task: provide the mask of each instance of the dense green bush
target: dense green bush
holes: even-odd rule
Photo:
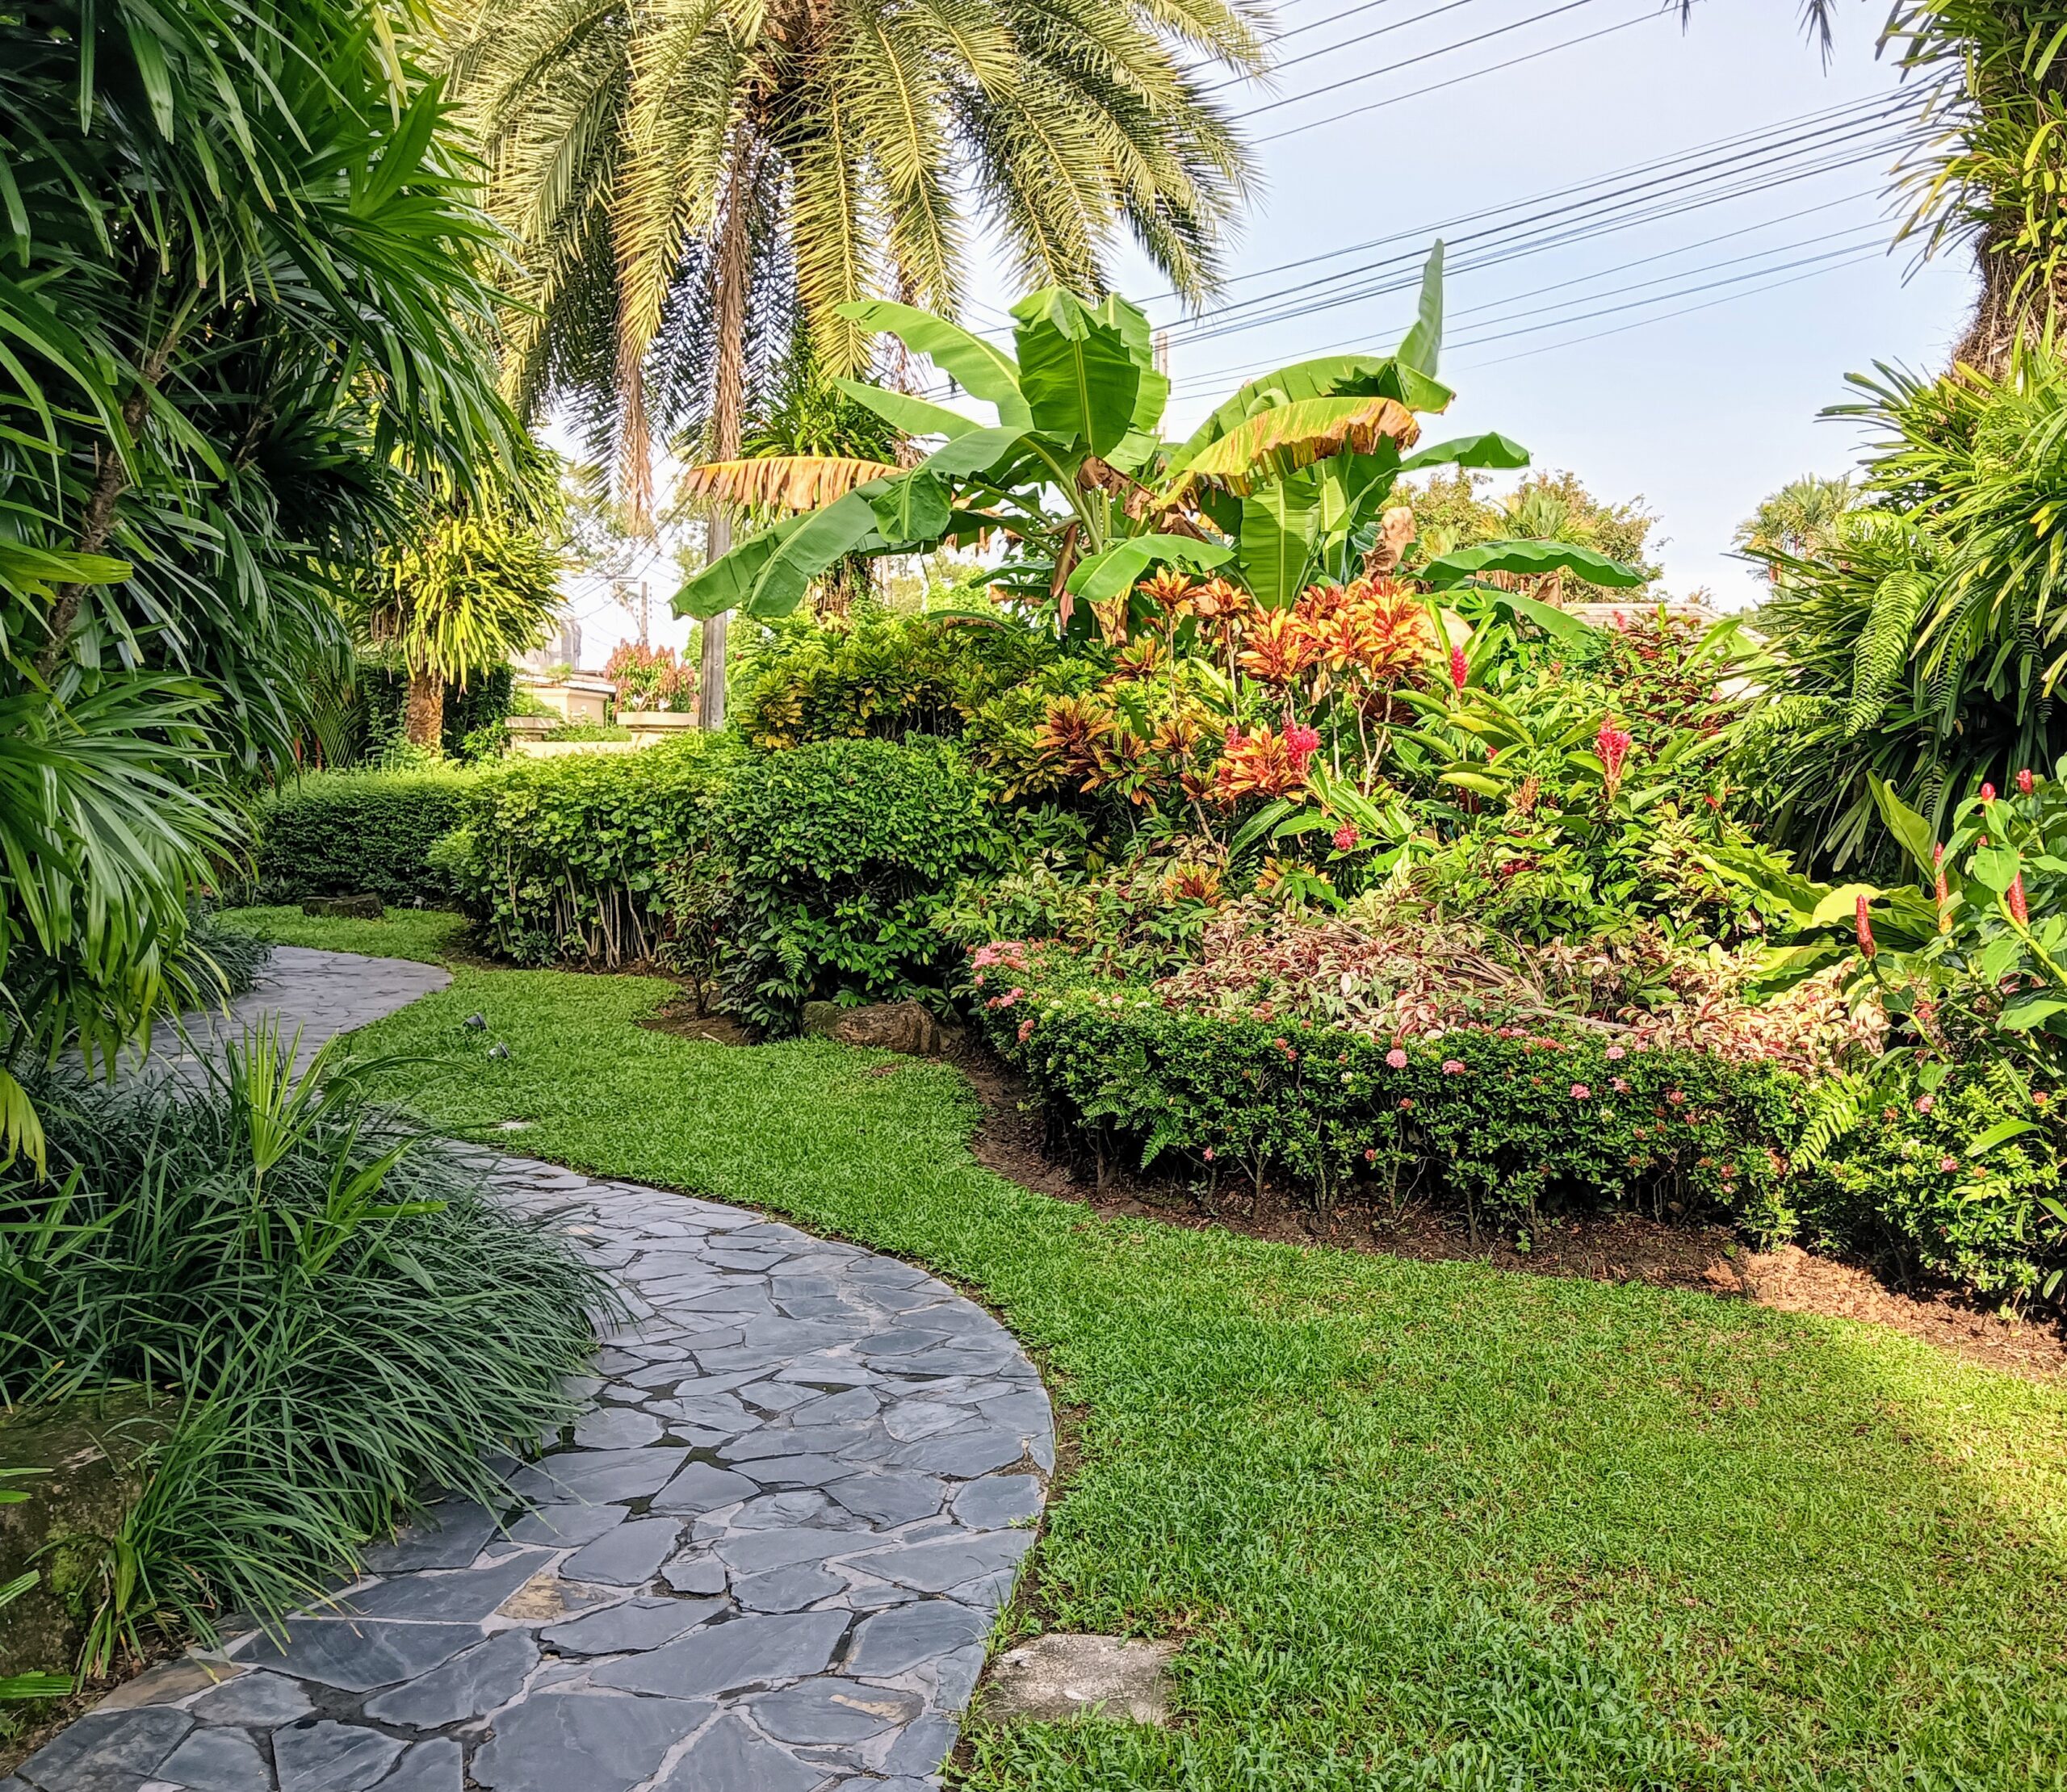
[[[1052,639],[1013,619],[897,614],[862,605],[846,627],[828,629],[799,616],[777,621],[755,642],[733,677],[733,699],[740,730],[757,747],[787,747],[811,740],[866,736],[899,740],[912,735],[958,736],[983,706],[1054,660],[1058,649]]]
[[[736,747],[727,739],[693,735],[631,754],[580,754],[509,761],[474,781],[464,820],[439,847],[436,861],[497,951],[522,962],[547,963],[565,958],[608,969],[665,956],[671,938],[667,894],[684,863],[707,855],[709,803],[737,760]]]
[[[505,665],[470,672],[465,687],[452,685],[445,690],[440,748],[448,760],[468,764],[499,757],[509,746],[508,719],[517,706],[514,668]],[[409,682],[405,668],[362,658],[357,671],[356,694],[363,751],[372,757],[405,739],[404,714]]]
[[[1792,1131],[1801,1085],[1789,1071],[1679,1049],[1629,1049],[1612,1035],[1564,1024],[1462,1029],[1400,1045],[1289,1020],[1212,1017],[1171,1010],[1144,987],[1104,978],[1058,951],[1000,944],[975,954],[976,1012],[993,1045],[1101,1151],[1147,1166],[1180,1158],[1203,1177],[1281,1178],[1330,1203],[1347,1195],[1431,1195],[1503,1225],[1526,1225],[1548,1211],[1607,1206],[1724,1208],[1767,1234],[1784,1223],[1785,1174],[1770,1145]]]
[[[147,1462],[145,1489],[104,1568],[91,1654],[102,1659],[155,1613],[202,1630],[227,1610],[277,1615],[351,1569],[360,1547],[389,1530],[430,1486],[486,1497],[495,1487],[484,1453],[528,1444],[570,1410],[561,1379],[581,1367],[593,1346],[589,1312],[609,1310],[606,1285],[562,1243],[492,1201],[451,1148],[410,1133],[366,1092],[372,1066],[341,1074],[328,1052],[296,1078],[287,1044],[266,1032],[229,1046],[197,1086],[167,1076],[109,1086],[52,1076],[36,1084],[50,1154],[48,1179],[19,1164],[0,1175],[0,1396],[10,1402],[140,1381],[178,1401],[173,1435]]]
[[[428,768],[417,770],[309,773],[266,796],[259,807],[257,882],[261,898],[282,901],[305,896],[369,892],[389,902],[446,902],[453,894],[450,882],[429,860],[431,846],[465,819],[473,775],[452,768]]]
[[[950,886],[995,859],[998,838],[964,756],[948,742],[834,740],[760,756],[743,765],[715,806],[715,840],[731,873],[731,933],[724,978],[728,1007],[744,1019],[773,1032],[793,1029],[807,999],[886,1000],[937,992],[950,948],[931,923]]]

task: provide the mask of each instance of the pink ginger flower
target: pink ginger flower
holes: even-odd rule
[[[1591,1090],[1588,1085],[1575,1082],[1570,1087],[1570,1094],[1573,1099],[1583,1100],[1591,1098]]]
[[[2020,794],[2028,796],[2033,793],[2035,781],[2032,772],[2027,768],[2021,768],[2017,774],[2017,785]]]
[[[1595,737],[1596,753],[1604,768],[1608,789],[1611,793],[1619,786],[1625,760],[1633,743],[1632,735],[1615,727],[1612,717],[1604,719]]]
[[[1449,660],[1449,671],[1453,687],[1460,692],[1465,688],[1468,680],[1469,671],[1468,659],[1464,647],[1454,644],[1450,650]]]
[[[1984,802],[1994,801],[1997,794],[1996,787],[1990,782],[1984,781],[1981,787],[1981,798]]]
[[[1345,823],[1335,831],[1332,837],[1333,844],[1336,851],[1345,853],[1353,851],[1361,843],[1361,834],[1353,825]]]
[[[1388,1052],[1386,1057],[1386,1063],[1394,1070],[1406,1068],[1408,1063],[1408,1054],[1403,1049],[1395,1046]]]

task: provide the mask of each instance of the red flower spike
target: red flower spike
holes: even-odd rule
[[[2023,768],[2017,772],[2017,785],[2019,793],[2027,797],[2033,793],[2035,781],[2031,772],[2027,768]]]
[[[1870,921],[1868,898],[1863,894],[1857,898],[1855,906],[1855,932],[1859,950],[1869,960],[1875,956],[1877,949]]]
[[[2019,927],[2028,925],[2027,904],[2020,871],[2013,879],[2006,894],[2006,900],[2010,915]]]
[[[1469,663],[1465,650],[1461,646],[1452,646],[1449,658],[1449,669],[1453,687],[1460,692],[1466,686],[1469,673]]]

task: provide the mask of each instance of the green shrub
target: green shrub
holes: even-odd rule
[[[708,850],[707,805],[737,760],[732,743],[694,735],[628,755],[584,754],[509,760],[473,783],[465,822],[439,847],[436,861],[497,951],[526,964],[570,960],[608,969],[654,958],[670,941],[665,894],[672,866]]]
[[[310,773],[280,787],[262,802],[258,814],[258,891],[262,900],[283,901],[308,896],[369,892],[389,902],[446,903],[452,894],[448,881],[429,861],[431,846],[464,819],[473,775],[448,768],[415,770]]]
[[[715,839],[732,874],[731,936],[724,978],[727,1005],[736,1015],[769,1031],[791,1031],[807,999],[889,1000],[937,992],[950,948],[931,923],[947,888],[996,857],[999,841],[964,756],[948,742],[836,740],[762,756],[744,765],[714,810]]]
[[[779,620],[754,643],[733,678],[733,699],[740,730],[757,747],[787,747],[814,740],[865,736],[900,740],[914,735],[956,737],[985,705],[1056,659],[1054,642],[1016,621],[891,613],[870,606],[860,609],[846,627],[826,627],[800,617]]]
[[[64,1076],[41,1078],[36,1091],[49,1149],[48,1180],[19,1164],[0,1175],[0,1395],[10,1401],[135,1382],[173,1392],[182,1404],[174,1434],[148,1462],[148,1480],[103,1576],[92,1655],[102,1660],[156,1611],[205,1632],[212,1614],[236,1610],[277,1615],[353,1568],[359,1547],[389,1530],[430,1486],[487,1497],[496,1489],[484,1452],[528,1444],[569,1413],[561,1379],[584,1365],[593,1343],[587,1313],[610,1309],[606,1286],[561,1242],[495,1204],[449,1147],[409,1132],[366,1091],[372,1066],[338,1075],[328,1052],[297,1079],[287,1044],[267,1032],[229,1046],[198,1087],[167,1077],[110,1087]]]
[[[472,671],[463,689],[455,684],[446,689],[439,746],[447,760],[472,764],[501,757],[509,743],[508,718],[518,711],[514,669],[506,665]],[[409,685],[406,671],[370,658],[360,660],[356,676],[356,708],[362,739],[360,749],[372,760],[404,739],[404,713]]]

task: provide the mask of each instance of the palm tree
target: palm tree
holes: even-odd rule
[[[1826,558],[1836,539],[1838,519],[1865,501],[1866,494],[1847,475],[1831,477],[1809,475],[1788,483],[1761,501],[1752,516],[1738,526],[1733,541],[1738,553],[1761,563],[1755,573],[1776,584],[1780,581],[1782,559],[1801,560]]]
[[[522,245],[507,385],[521,406],[572,398],[592,429],[611,426],[630,510],[648,517],[655,428],[693,425],[708,459],[736,458],[752,365],[776,364],[799,329],[828,376],[865,371],[869,338],[840,311],[845,301],[883,295],[952,313],[962,299],[971,207],[1001,229],[1028,281],[1096,291],[1118,239],[1130,234],[1181,294],[1213,288],[1222,234],[1248,186],[1247,161],[1211,92],[1215,70],[1256,73],[1264,59],[1253,0],[459,0],[451,30],[453,86],[491,162],[491,203]],[[723,715],[723,620],[706,624],[701,706],[706,724]],[[730,544],[730,517],[719,509],[709,525],[713,559]]]

